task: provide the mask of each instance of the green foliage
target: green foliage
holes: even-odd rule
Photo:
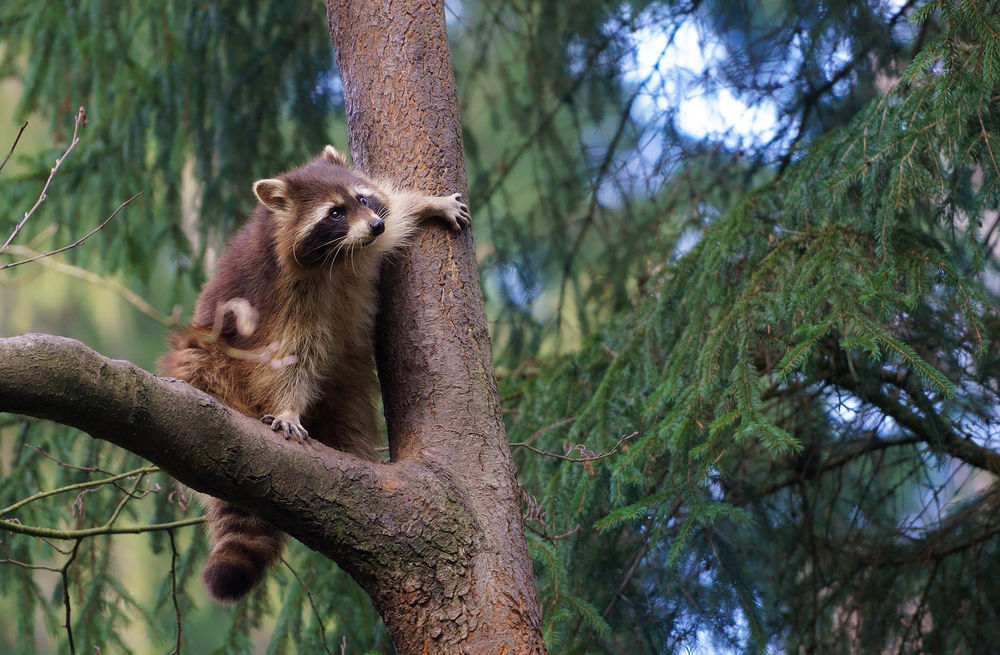
[[[975,595],[973,577],[950,589],[926,574],[926,561],[884,535],[899,535],[947,552],[964,571],[994,549],[985,495],[975,505],[983,516],[964,526],[991,550],[970,552],[932,527],[948,520],[951,512],[926,498],[968,493],[956,480],[970,475],[960,462],[984,467],[954,446],[971,438],[988,462],[996,462],[987,426],[997,424],[993,345],[996,335],[996,236],[977,227],[997,210],[998,190],[995,60],[998,41],[973,3],[940,3],[938,30],[905,73],[841,126],[792,151],[789,166],[749,187],[740,201],[716,206],[718,218],[701,224],[697,243],[685,256],[655,268],[633,308],[611,318],[575,356],[506,380],[505,396],[516,399],[510,439],[553,451],[581,441],[597,452],[610,450],[616,435],[639,431],[627,452],[588,468],[519,455],[521,477],[546,511],[547,534],[559,536],[578,523],[583,528],[555,542],[546,557],[571,575],[540,573],[541,595],[600,588],[618,639],[603,641],[606,652],[670,650],[699,643],[698,630],[708,630],[717,644],[741,652],[773,647],[843,651],[858,640],[873,652],[902,642],[905,651],[925,651],[926,620],[939,634],[954,613],[931,619],[928,595]],[[951,651],[977,650],[986,642],[968,637],[970,627],[949,626]],[[595,642],[591,635],[570,641],[581,621],[565,620],[565,633],[551,636],[569,652]],[[910,586],[858,574],[889,565]],[[567,503],[582,480],[591,489],[585,503]],[[691,182],[678,174],[660,193]],[[638,602],[643,594],[657,598],[649,607]],[[602,562],[600,571],[582,562]]]

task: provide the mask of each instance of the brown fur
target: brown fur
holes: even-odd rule
[[[456,231],[469,224],[469,213],[459,196],[433,197],[372,180],[347,167],[345,157],[329,145],[317,159],[276,178],[258,181],[253,188],[260,202],[247,224],[232,237],[220,258],[215,276],[206,284],[198,301],[190,334],[176,336],[159,364],[163,374],[182,379],[250,417],[261,418],[287,438],[303,441],[309,436],[327,445],[373,460],[378,439],[374,406],[378,385],[374,370],[372,334],[377,302],[376,283],[382,257],[405,245],[421,219],[439,215]],[[212,547],[203,576],[213,598],[226,601],[239,599],[261,580],[268,567],[280,557],[284,535],[252,514],[220,500],[204,497]]]

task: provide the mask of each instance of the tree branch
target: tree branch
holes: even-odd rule
[[[25,121],[21,126],[18,132],[8,153],[0,164],[0,171],[5,166],[13,153],[23,133],[28,125],[28,121]]]
[[[914,390],[902,385],[901,389],[922,406],[928,418],[922,417],[873,385],[864,385],[852,374],[846,373],[832,377],[832,382],[866,402],[873,404],[881,411],[932,447],[939,448],[946,453],[966,463],[996,475],[1000,475],[1000,453],[980,445],[959,435],[946,417],[937,413],[923,397]]]
[[[332,559],[354,574],[364,562],[367,570],[377,571],[380,557],[412,558],[413,548],[427,548],[426,541],[437,534],[438,525],[450,533],[464,529],[463,515],[448,498],[453,491],[425,469],[412,465],[379,465],[315,443],[306,448],[280,438],[258,421],[242,415],[181,381],[158,378],[128,362],[108,359],[75,340],[45,335],[26,335],[0,340],[0,410],[47,419],[78,428],[148,459],[186,485],[248,509]],[[13,523],[2,528],[26,533],[28,527]],[[432,513],[441,524],[426,519]],[[135,531],[128,528],[110,528],[115,531]],[[69,538],[88,536],[74,532]]]
[[[105,227],[124,207],[142,195],[142,192],[138,192],[128,199],[119,204],[115,210],[93,229],[75,242],[52,251],[46,251],[28,258],[6,264],[0,265],[1,270],[21,265],[42,259],[82,245],[88,238]],[[9,249],[9,244],[5,244],[5,249]],[[11,237],[11,239],[16,235],[16,231]]]
[[[47,198],[47,191],[61,164],[79,142],[78,131],[81,124],[86,124],[86,115],[82,105],[78,110],[75,122],[73,135],[70,144],[64,152],[56,161],[35,203],[30,210],[25,213],[23,218],[15,227],[13,231],[4,243],[0,248],[0,253],[4,252],[13,241],[32,215],[37,209]]]

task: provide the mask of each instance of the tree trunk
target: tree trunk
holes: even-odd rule
[[[544,653],[531,563],[526,547],[518,486],[501,415],[482,295],[470,231],[455,238],[443,229],[429,229],[414,248],[382,269],[382,308],[376,333],[379,372],[393,462],[425,468],[456,491],[472,525],[471,540],[459,539],[441,546],[434,567],[416,576],[410,562],[398,562],[377,575],[370,592],[400,653]],[[438,0],[366,1],[326,0],[330,30],[343,83],[351,153],[360,169],[430,193],[468,193],[458,107],[442,2]]]

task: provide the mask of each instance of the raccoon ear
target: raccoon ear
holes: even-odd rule
[[[283,181],[276,179],[263,179],[254,183],[253,188],[254,193],[261,203],[273,211],[286,211],[291,209],[291,201],[288,194],[288,189]]]
[[[322,153],[322,156],[335,164],[343,166],[347,166],[347,161],[345,156],[332,145],[326,145]]]

